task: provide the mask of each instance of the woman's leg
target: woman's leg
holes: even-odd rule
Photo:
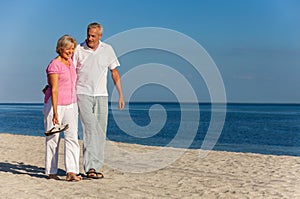
[[[54,135],[46,136],[46,143],[45,166],[45,174],[57,174],[58,168],[58,156],[59,150],[60,134],[52,134]],[[43,110],[44,116],[44,123],[45,129],[46,131],[50,129],[54,126],[52,120],[53,115],[53,111],[51,103],[51,98],[44,106]],[[58,112],[60,112],[60,108],[58,108]]]

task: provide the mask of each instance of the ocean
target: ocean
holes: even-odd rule
[[[281,155],[300,156],[300,104],[239,104],[232,103],[226,105],[226,109],[221,105],[220,109],[212,109],[211,104],[195,104],[163,103],[141,103],[130,103],[126,105],[125,110],[119,111],[114,103],[109,105],[109,112],[107,138],[109,140],[120,142],[157,146],[168,146],[195,149],[200,149],[207,137],[209,127],[212,122],[212,114],[221,110],[225,110],[226,115],[223,128],[213,134],[216,141],[212,149],[224,151],[257,153],[264,154]],[[43,104],[27,103],[0,103],[0,132],[5,133],[35,136],[44,136],[43,116],[42,111]],[[82,128],[79,124],[79,138],[82,139]],[[214,122],[222,124],[222,121],[214,120]]]

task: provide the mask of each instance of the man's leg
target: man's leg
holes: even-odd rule
[[[77,95],[78,99],[78,104],[80,119],[82,124],[83,132],[83,160],[84,168],[85,172],[87,172],[92,168],[97,169],[95,170],[100,169],[100,168],[102,164],[100,161],[101,154],[99,152],[99,146],[100,134],[97,129],[98,123],[97,119],[94,113],[94,102],[95,98],[90,96],[84,95]]]
[[[104,153],[106,138],[107,127],[108,111],[108,97],[104,96],[98,96],[100,97],[96,97],[96,102],[94,112],[98,122],[97,123],[97,132],[99,132],[99,143],[98,147],[99,161],[100,164],[98,168],[95,168],[97,172],[101,168],[102,168],[104,161]]]

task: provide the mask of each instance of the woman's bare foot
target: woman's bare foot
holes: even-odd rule
[[[56,175],[58,174],[49,174],[48,179],[60,180],[60,178]]]
[[[81,181],[82,179],[82,177],[81,176],[77,176],[76,174],[72,172],[68,172],[66,177],[66,181]]]

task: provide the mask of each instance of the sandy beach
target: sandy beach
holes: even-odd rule
[[[206,198],[281,198],[300,198],[300,157],[265,155],[246,153],[239,153],[215,151],[207,151],[204,157],[199,156],[199,150],[167,149],[160,147],[145,146],[132,144],[118,143],[108,141],[108,146],[113,145],[124,152],[112,153],[108,147],[106,162],[103,171],[105,178],[98,180],[83,180],[79,182],[65,182],[63,150],[63,139],[61,143],[59,162],[59,169],[60,181],[46,179],[44,172],[45,139],[41,137],[14,135],[2,133],[0,140],[1,153],[0,158],[0,184],[1,198]],[[175,151],[178,157],[162,164],[160,160],[155,160],[155,155],[151,156],[149,152],[155,152],[160,154],[162,149],[166,156]],[[131,157],[126,152],[142,155],[137,156],[140,162]],[[81,173],[83,169],[81,165]],[[160,167],[153,166],[160,165]]]

